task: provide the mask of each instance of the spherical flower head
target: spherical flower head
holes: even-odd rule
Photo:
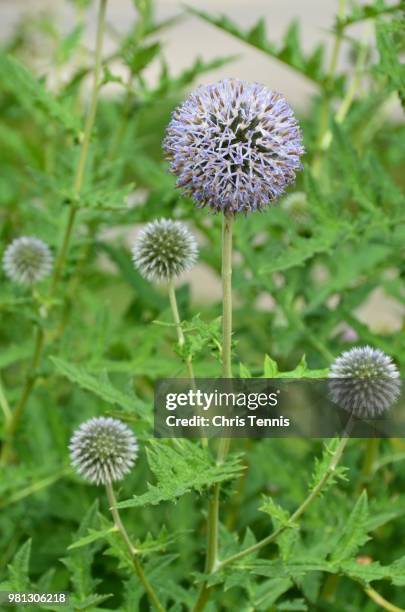
[[[91,483],[100,484],[106,484],[121,480],[132,468],[136,459],[138,446],[134,435],[127,425],[119,420],[109,417],[98,417],[86,421],[76,430],[71,439],[69,447],[72,465],[78,474]]]
[[[166,282],[191,269],[196,262],[198,251],[197,243],[194,237],[183,223],[166,219],[160,219],[147,224],[139,234],[133,246],[132,252],[134,264],[142,276],[150,281]]]
[[[382,351],[368,346],[363,347],[355,347],[339,356],[331,366],[329,377],[329,388],[332,401],[358,418],[370,418],[377,417],[389,409],[399,396],[401,384],[399,378],[399,373],[391,358]]]
[[[163,146],[169,160],[171,172],[178,177],[177,185],[201,207],[207,205],[216,212],[231,214],[261,210],[281,195],[287,186],[295,180],[296,172],[301,169],[300,157],[304,152],[300,129],[292,110],[281,94],[270,90],[263,85],[234,79],[227,79],[213,84],[199,87],[174,113],[168,127]]]
[[[22,285],[31,285],[39,281],[50,274],[52,269],[53,259],[50,249],[43,241],[33,237],[21,237],[14,240],[7,248],[4,254],[3,261],[3,268],[5,273],[10,280]]]

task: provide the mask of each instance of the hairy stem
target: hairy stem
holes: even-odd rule
[[[222,378],[232,378],[231,354],[232,332],[232,250],[233,216],[224,214],[223,218],[222,239],[222,283],[223,305],[222,330]],[[207,528],[207,551],[205,567],[205,572],[209,574],[214,573],[220,565],[218,559],[219,512],[220,484],[216,483],[212,490],[208,511]],[[209,596],[210,589],[205,581],[201,586],[193,612],[199,612],[204,609]],[[229,451],[230,443],[230,438],[220,438],[217,453],[217,464],[224,462]]]
[[[185,341],[184,333],[181,326],[181,322],[179,313],[176,295],[173,279],[170,279],[168,283],[168,292],[172,314],[174,322],[176,326],[177,335],[178,341],[180,348],[184,347]],[[189,378],[193,380],[195,379],[194,372],[191,357],[187,356],[185,360],[188,372]]]
[[[348,436],[346,434],[340,441],[332,457],[327,470],[317,485],[312,489],[308,495],[297,509],[291,516],[287,522],[265,538],[259,541],[253,545],[226,559],[217,565],[218,571],[238,560],[261,549],[266,546],[274,542],[284,531],[293,526],[296,521],[302,516],[319,494],[335,470],[339,462],[348,440]]]
[[[100,0],[96,41],[94,72],[94,77],[89,110],[87,114],[78,162],[73,183],[73,191],[75,196],[79,196],[81,192],[88,154],[89,145],[96,114],[98,99],[102,61],[102,52],[105,24],[107,0]],[[40,364],[45,344],[45,336],[43,328],[38,328],[36,336],[33,355],[29,370],[26,376],[21,396],[6,427],[5,438],[0,459],[0,463],[4,464],[8,462],[12,453],[13,440],[24,410],[35,384],[36,370]],[[74,225],[77,209],[73,203],[69,211],[61,246],[55,264],[49,287],[48,298],[52,298],[55,294],[65,265]]]
[[[115,526],[122,538],[131,556],[135,572],[142,584],[149,598],[152,605],[160,612],[164,612],[165,609],[160,602],[152,586],[148,580],[144,571],[136,549],[133,545],[127,532],[121,520],[117,507],[117,503],[112,485],[111,483],[106,483],[106,490],[111,512]]]

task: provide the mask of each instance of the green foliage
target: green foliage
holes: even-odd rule
[[[312,81],[318,84],[324,85],[327,79],[327,77],[324,66],[324,45],[319,45],[313,50],[311,54],[306,55],[302,48],[300,40],[300,27],[298,21],[293,21],[287,31],[281,45],[277,45],[269,41],[267,37],[265,18],[260,18],[256,24],[247,31],[241,30],[236,23],[224,15],[218,16],[211,15],[205,11],[189,8],[189,11],[202,19],[285,64],[294,69]]]
[[[338,563],[355,555],[360,547],[369,540],[367,527],[368,511],[367,493],[363,492],[356,503],[345,525],[344,530],[335,548],[331,557],[331,562]]]
[[[51,357],[52,361],[58,372],[80,387],[96,395],[109,404],[116,405],[123,409],[127,413],[145,417],[146,411],[145,404],[132,394],[122,392],[111,384],[106,373],[101,374],[93,374],[87,371],[82,367],[71,364],[59,358]]]
[[[197,377],[220,377],[222,302],[217,296],[220,272],[220,219],[198,208],[178,191],[162,154],[161,142],[172,111],[190,89],[202,81],[216,79],[216,68],[238,77],[233,55],[211,58],[199,55],[206,43],[194,39],[180,71],[169,63],[163,30],[176,26],[180,16],[192,28],[189,13],[239,40],[242,56],[246,45],[267,57],[269,72],[262,79],[270,85],[273,61],[310,81],[314,97],[298,110],[306,151],[303,170],[295,185],[272,209],[235,220],[234,229],[232,366],[241,378],[326,378],[332,359],[351,346],[369,344],[390,353],[402,372],[405,366],[404,297],[404,128],[400,114],[404,99],[402,3],[382,1],[346,3],[346,14],[333,18],[325,43],[304,49],[299,18],[305,3],[297,3],[297,17],[278,42],[271,35],[271,12],[251,26],[195,8],[159,21],[154,0],[133,0],[133,18],[124,36],[107,30],[112,48],[104,53],[97,112],[79,194],[74,183],[82,147],[93,54],[83,26],[92,0],[69,0],[77,11],[78,23],[67,31],[45,14],[26,19],[0,51],[0,163],[0,251],[19,235],[35,235],[49,243],[55,257],[60,253],[71,208],[76,210],[66,261],[54,294],[46,280],[32,290],[14,286],[3,274],[0,285],[0,441],[4,443],[9,415],[18,404],[24,383],[32,387],[7,466],[0,466],[0,590],[69,591],[71,598],[66,610],[150,610],[150,606],[125,543],[114,525],[104,488],[86,485],[69,468],[68,442],[76,425],[93,416],[112,415],[128,423],[138,437],[139,455],[132,473],[115,487],[121,516],[147,576],[168,612],[192,610],[204,579],[208,508],[220,486],[219,561],[238,555],[278,530],[283,531],[271,544],[242,556],[210,575],[207,612],[219,610],[329,610],[335,612],[377,609],[363,590],[370,584],[397,607],[404,607],[405,557],[404,442],[380,439],[377,452],[369,440],[350,440],[336,469],[329,468],[340,441],[289,439],[234,440],[225,463],[215,460],[216,442],[153,439],[153,388],[159,378],[186,376],[186,361],[190,358]],[[179,345],[165,288],[146,282],[132,265],[130,247],[140,225],[159,217],[181,219],[199,236],[201,265],[176,290],[185,342]],[[32,369],[35,334],[40,327],[46,341],[42,357]],[[361,58],[355,25],[368,20]],[[314,488],[317,495],[294,523],[291,518]],[[335,47],[340,48],[336,71],[329,61]]]
[[[67,105],[60,102],[45,88],[42,82],[37,79],[19,62],[13,57],[2,52],[0,55],[0,77],[6,90],[14,94],[27,112],[34,112],[43,123],[50,118],[59,122],[67,131],[77,135],[79,123],[77,117],[68,109]]]
[[[163,501],[176,501],[183,495],[193,490],[201,493],[203,489],[218,483],[234,479],[241,473],[241,467],[237,457],[230,457],[225,463],[221,464],[215,462],[207,449],[199,447],[187,440],[175,440],[172,447],[168,443],[154,441],[147,450],[149,466],[157,481],[156,485],[148,484],[148,491],[142,495],[136,496],[132,499],[120,502],[117,507],[123,508],[144,506],[149,504],[156,505]]]

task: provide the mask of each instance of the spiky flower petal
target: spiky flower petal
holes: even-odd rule
[[[43,241],[34,237],[21,237],[14,240],[7,248],[3,257],[3,268],[6,275],[13,281],[22,285],[31,285],[49,275],[52,269],[53,259],[50,249]]]
[[[196,200],[198,207],[207,205],[217,212],[233,213],[261,210],[281,195],[287,186],[295,180],[296,172],[301,169],[300,157],[304,152],[299,125],[290,107],[283,96],[258,83],[250,83],[235,79],[227,79],[213,84],[199,87],[173,114],[163,146],[169,160],[171,172],[178,177],[177,186]]]
[[[138,446],[134,435],[127,425],[116,419],[109,417],[98,417],[86,421],[76,430],[71,439],[69,446],[72,464],[77,473],[90,482],[99,485],[121,480],[132,468],[136,459]]]
[[[194,237],[183,223],[166,219],[160,219],[147,224],[139,234],[133,246],[132,252],[134,264],[144,278],[150,281],[168,281],[191,269],[196,262],[198,251],[197,243]]]
[[[355,347],[339,356],[331,366],[329,377],[329,387],[332,401],[349,412],[360,418],[369,418],[376,417],[389,409],[399,395],[401,384],[399,378],[399,373],[391,358],[379,349],[375,349],[369,346]]]

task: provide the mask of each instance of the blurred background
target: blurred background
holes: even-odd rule
[[[268,58],[191,15],[162,33],[160,37],[165,47],[165,57],[175,73],[187,67],[196,54],[207,60],[223,55],[240,55],[230,68],[226,66],[215,73],[215,77],[229,76],[230,70],[239,77],[262,82],[282,91],[294,106],[304,108],[315,91],[311,83],[293,71],[288,71],[276,61],[270,66]],[[156,5],[156,14],[158,21],[181,14],[185,5],[210,12],[224,13],[246,29],[254,25],[262,15],[266,22],[268,33],[272,40],[281,40],[293,19],[300,20],[303,46],[304,50],[310,50],[319,42],[328,40],[338,5],[338,0],[204,0],[188,0],[184,3],[177,0],[157,0]],[[11,34],[19,21],[34,16],[38,17],[41,12],[45,15],[54,16],[63,29],[67,31],[75,24],[75,7],[65,0],[2,0],[0,6],[0,36],[4,39]],[[134,17],[134,4],[132,0],[113,0],[108,6],[108,19],[110,26],[110,35],[106,45],[107,52],[114,48],[114,39],[128,31]],[[90,47],[94,38],[96,7],[86,15],[86,40]],[[52,69],[39,49],[37,60],[44,71]],[[352,36],[361,35],[364,26],[356,26],[351,29]],[[210,73],[200,78],[201,82],[212,81],[214,76]],[[350,63],[350,58],[343,52],[341,56],[343,63]],[[150,69],[149,76],[153,79],[154,73]]]
[[[265,20],[268,37],[277,44],[281,43],[292,21],[300,22],[300,35],[304,51],[310,52],[320,43],[326,43],[326,56],[331,53],[335,17],[339,7],[339,0],[204,0],[187,0],[184,4],[178,0],[157,0],[155,4],[156,21],[163,21],[180,16],[171,26],[158,32],[156,37],[162,45],[164,56],[171,73],[177,75],[188,69],[198,57],[207,63],[219,57],[234,56],[234,60],[214,70],[198,73],[195,83],[204,83],[230,76],[259,81],[284,94],[298,114],[306,114],[317,92],[317,85],[298,71],[289,69],[282,63],[266,55],[184,10],[188,6],[214,14],[225,14],[245,31],[254,26],[261,17]],[[59,91],[68,82],[80,64],[91,58],[95,36],[97,3],[80,0],[2,0],[0,4],[0,41],[7,44],[18,27],[30,40],[26,57],[19,57],[37,74],[43,77],[49,87]],[[376,333],[395,332],[401,330],[405,309],[403,304],[377,287],[359,307],[355,315]],[[136,19],[135,0],[114,0],[108,3],[108,29],[105,44],[105,56],[112,55],[122,39],[133,27]],[[190,282],[194,302],[200,302],[220,300],[221,292],[219,279],[208,266],[201,264],[197,275],[190,274],[185,280]],[[61,37],[70,33],[78,22],[83,24],[84,31],[83,44],[70,61],[55,65],[55,49]],[[354,71],[354,61],[349,40],[343,40],[337,70]],[[373,24],[367,21],[350,27],[350,39],[369,41],[373,38]],[[393,96],[380,112],[387,118],[399,119],[402,113],[398,97]],[[154,60],[143,71],[142,76],[151,88],[158,82],[161,66]],[[109,66],[115,77],[127,80],[128,67],[120,60],[110,62]],[[103,89],[103,95],[122,95],[122,84],[110,82]],[[125,228],[125,240],[130,246],[138,228],[135,224],[131,229]],[[268,299],[259,304],[264,310],[273,309],[273,304]],[[118,239],[122,230],[113,230],[109,237]],[[376,48],[370,48],[370,53],[378,56]],[[355,4],[360,6],[368,3],[361,1]],[[88,87],[89,82],[85,80],[84,87]],[[59,31],[54,33],[55,23]]]

